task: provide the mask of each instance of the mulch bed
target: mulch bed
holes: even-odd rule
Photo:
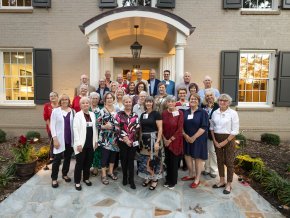
[[[287,171],[287,167],[290,163],[290,142],[284,142],[277,146],[266,144],[259,141],[251,140],[247,140],[246,146],[242,149],[238,149],[238,154],[247,154],[254,158],[255,157],[260,157],[268,168],[276,171],[280,176],[289,180],[290,182],[290,172]],[[236,166],[235,169],[235,173],[245,180],[246,182],[250,184],[252,188],[265,198],[268,202],[280,211],[285,217],[290,217],[290,208],[289,210],[290,205],[287,206],[282,204],[277,198],[277,197],[265,192],[264,189],[259,182],[257,182],[250,177],[248,172],[244,170],[240,167]]]
[[[15,138],[8,138],[6,142],[2,143],[0,143],[0,170],[6,168],[8,164],[12,161],[13,157],[12,150],[12,145],[17,143],[19,138],[17,137],[13,137]],[[21,177],[15,176],[9,183],[7,187],[3,188],[0,188],[0,202],[4,200],[12,193],[28,180],[32,177]],[[47,138],[41,138],[38,142],[34,144],[34,146],[36,150],[40,149],[42,146],[46,146],[50,143],[49,142]],[[38,161],[37,164],[36,171],[34,172],[37,172],[45,166],[46,160],[44,161]]]

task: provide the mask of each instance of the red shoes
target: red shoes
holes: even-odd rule
[[[196,178],[194,177],[185,176],[180,179],[183,181],[187,181],[194,180]]]
[[[197,188],[199,186],[200,182],[200,181],[196,184],[194,181],[190,186],[192,188]]]

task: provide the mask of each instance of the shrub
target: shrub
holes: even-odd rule
[[[264,175],[264,176],[261,181],[261,184],[264,188],[265,186],[265,191],[271,194],[277,194],[279,190],[284,190],[284,189],[286,185],[286,180],[279,176],[276,172],[271,170],[268,174]]]
[[[278,190],[278,196],[279,200],[280,200],[285,204],[289,206],[290,206],[290,184],[289,182],[285,185],[284,189],[280,190]]]
[[[0,130],[0,143],[7,141],[6,140],[6,134],[1,128]]]
[[[259,165],[260,167],[264,167],[264,162],[259,158],[253,158],[248,155],[239,155],[235,158],[238,160],[238,165],[242,167],[243,169],[247,171],[251,171],[255,165]]]
[[[47,146],[45,146],[41,147],[37,153],[37,156],[39,160],[43,160],[47,159],[49,155],[50,147],[48,144]]]
[[[261,135],[261,141],[272,145],[279,145],[280,143],[280,137],[278,135],[269,133],[265,133]]]
[[[39,140],[40,140],[40,133],[36,131],[28,131],[26,134],[26,138],[29,140],[36,138]]]
[[[247,139],[246,138],[243,134],[239,134],[237,135],[236,136],[236,140],[244,141],[243,142],[244,147],[246,144]]]
[[[9,164],[11,165],[8,165],[8,167],[0,172],[0,188],[5,188],[8,184],[14,177],[14,173],[13,169],[14,165],[13,164]]]

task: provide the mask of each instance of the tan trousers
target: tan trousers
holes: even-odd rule
[[[228,143],[224,146],[225,147],[219,148],[215,147],[216,154],[217,158],[217,162],[219,174],[220,177],[225,177],[224,169],[224,165],[226,165],[227,169],[227,182],[232,182],[233,178],[234,170],[235,148],[235,138]],[[219,143],[227,139],[229,135],[230,134],[215,134],[215,138]]]

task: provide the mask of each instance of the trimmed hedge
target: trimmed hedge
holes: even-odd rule
[[[6,140],[6,132],[4,132],[1,128],[0,131],[0,143],[7,141]]]
[[[246,146],[247,139],[243,134],[240,134],[236,135],[236,140],[244,141],[243,142],[244,144],[242,145]]]
[[[26,134],[26,138],[29,140],[36,138],[39,140],[40,140],[40,133],[36,131],[28,131]]]
[[[280,137],[278,135],[269,133],[265,133],[261,135],[261,141],[266,143],[269,144],[278,146],[280,143]]]
[[[265,164],[264,163],[261,159],[262,158],[253,158],[246,154],[247,155],[238,155],[236,158],[238,162],[238,165],[242,167],[244,170],[249,171],[253,170],[253,169],[255,165],[259,165],[260,167],[264,167]]]

